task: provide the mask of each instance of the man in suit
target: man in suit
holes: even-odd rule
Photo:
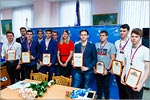
[[[17,38],[16,37],[16,42],[20,43],[22,46],[22,42],[26,39],[26,28],[25,27],[21,27],[20,30],[20,32],[21,36]],[[25,78],[24,68],[23,64],[19,70],[18,69],[20,76],[19,74],[19,79],[22,80],[26,79]]]
[[[52,31],[48,29],[47,31],[46,29],[46,38],[45,39],[41,41],[39,53],[40,53],[40,63],[41,67],[40,68],[40,72],[44,73],[49,72],[49,80],[53,79],[52,78],[52,73],[54,73],[54,65],[56,60],[57,54],[57,43],[52,37]],[[43,57],[42,59],[43,53],[50,54],[50,63],[46,65],[45,66],[42,61]]]
[[[90,82],[92,77],[94,73],[93,67],[96,65],[97,61],[97,59],[96,48],[94,44],[88,42],[88,40],[89,34],[87,30],[81,30],[80,32],[80,36],[81,42],[75,45],[75,49],[74,52],[77,53],[83,53],[83,66],[78,67],[74,67],[75,70],[74,79],[73,87],[82,88],[80,87],[82,82],[83,81],[84,81],[83,88],[87,89],[88,88],[90,87]]]
[[[38,41],[36,41],[32,39],[33,35],[33,34],[32,30],[28,30],[26,33],[27,37],[27,39],[22,42],[22,52],[30,52],[30,63],[22,64],[24,65],[25,77],[26,78],[28,78],[29,80],[31,71],[32,69],[34,73],[35,72],[38,70],[36,70],[37,68],[37,60],[39,56],[39,45]]]

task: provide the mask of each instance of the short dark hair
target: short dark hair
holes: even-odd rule
[[[28,32],[32,32],[30,33],[34,34],[32,30],[27,30],[26,33]]]
[[[8,31],[7,30],[6,35],[8,34],[12,34],[14,37],[14,33],[12,31]]]
[[[105,30],[104,30],[100,32],[100,34],[103,33],[105,33],[106,36],[108,36],[108,32]]]
[[[47,29],[46,32],[51,32],[52,34],[52,30],[51,29]]]
[[[81,32],[86,32],[88,36],[89,34],[90,33],[86,30],[81,30],[80,33],[81,35]]]
[[[51,32],[56,33],[57,33],[58,36],[58,32],[54,30]]]
[[[127,28],[128,32],[130,30],[130,26],[128,24],[124,24],[119,27],[125,29]]]
[[[40,29],[37,31],[37,35],[39,32],[42,32],[43,35],[44,33],[42,29]]]
[[[141,29],[140,28],[136,28],[132,30],[131,35],[134,33],[135,34],[140,36],[141,38],[143,35],[143,33]]]
[[[25,27],[21,27],[20,30],[25,29],[26,32],[26,28]]]

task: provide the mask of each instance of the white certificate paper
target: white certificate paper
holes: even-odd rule
[[[82,67],[83,65],[83,53],[75,53],[73,54],[74,66],[77,67]]]
[[[15,60],[16,60],[16,50],[9,50],[7,51],[8,57],[7,55],[8,58],[7,59],[8,61]]]
[[[104,69],[105,67],[103,62],[97,62],[96,67],[96,71],[97,73],[102,74],[104,73]]]
[[[117,75],[120,76],[121,76],[122,68],[122,62],[120,61],[114,60],[112,63],[112,73]]]
[[[138,83],[140,79],[142,72],[133,68],[130,68],[130,69],[127,76],[126,80],[126,84],[131,87],[135,87]]]
[[[30,63],[30,52],[22,52],[21,56],[22,62],[23,63]]]
[[[51,54],[43,54],[43,56],[42,61],[44,65],[46,65],[50,63],[51,56],[49,55]]]

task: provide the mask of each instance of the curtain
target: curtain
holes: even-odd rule
[[[60,17],[60,26],[74,26],[76,13],[76,0],[72,0],[68,1],[61,1],[60,4],[60,15],[59,13]],[[79,0],[80,8],[80,22],[81,20],[80,26],[85,26],[92,25],[92,18],[91,7],[92,3],[91,5],[91,0]]]
[[[13,9],[13,16],[12,20],[13,24],[12,22],[13,26],[13,31],[15,35],[16,38],[20,36],[20,29],[19,31],[20,27],[26,27],[28,29],[33,27],[33,7],[31,6],[27,6],[25,7],[18,7]]]
[[[141,28],[141,29],[145,27],[150,27],[150,18],[149,20],[150,14],[149,16],[150,9],[149,11],[150,5],[150,0],[120,0],[120,19],[119,17],[120,21],[119,19],[120,24],[124,24],[126,23],[130,25],[131,29],[136,28]]]

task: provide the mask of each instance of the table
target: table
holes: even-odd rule
[[[42,99],[67,99],[65,97],[66,91],[68,91],[77,90],[78,88],[71,87],[59,85],[56,84],[47,89],[47,91],[43,96],[43,97],[36,98],[41,100]],[[1,99],[10,99],[8,100],[13,99],[18,99],[16,100],[21,99],[23,99],[19,96],[19,92],[18,91],[20,90],[14,90],[7,88],[4,89],[0,91],[1,97]],[[33,81],[34,83],[35,81],[27,79],[26,79],[23,81],[32,82]],[[94,90],[93,93],[94,91],[94,96],[92,97],[94,97],[96,92]]]
[[[0,78],[5,77],[7,78],[7,81],[1,82],[0,83],[0,87],[1,89],[5,88],[9,83],[10,85],[11,80],[10,82],[10,78],[7,72],[7,70],[6,66],[2,66],[1,68],[0,66],[0,73],[1,71]]]

